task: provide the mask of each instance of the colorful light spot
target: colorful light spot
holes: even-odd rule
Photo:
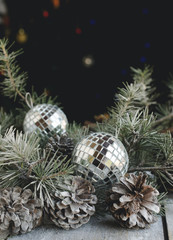
[[[127,74],[127,70],[126,69],[122,69],[121,72],[122,75],[126,75]]]
[[[140,58],[140,62],[144,63],[145,61],[146,63],[146,58],[147,57],[143,56]]]
[[[43,11],[43,16],[44,18],[48,18],[49,16],[49,12],[46,10]]]
[[[52,0],[52,5],[53,3],[54,8],[59,8],[60,6],[60,0]]]
[[[95,19],[91,19],[90,22],[91,25],[95,25],[96,24],[96,20]]]
[[[75,30],[76,34],[80,35],[81,33],[82,35],[82,31],[81,28],[77,27]]]
[[[20,28],[17,33],[16,38],[17,42],[22,43],[22,44],[26,42],[27,42],[28,38],[28,36],[24,29],[22,28]]]
[[[151,44],[148,42],[146,42],[144,46],[146,47],[144,48],[150,48]]]
[[[93,66],[95,62],[95,61],[92,55],[87,55],[83,57],[82,62],[85,67],[89,68]]]

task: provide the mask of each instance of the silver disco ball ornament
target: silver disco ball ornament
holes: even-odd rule
[[[36,132],[40,133],[42,135],[49,137],[53,134],[58,133],[62,133],[66,131],[66,129],[68,122],[67,118],[63,111],[58,107],[56,105],[46,104],[39,104],[29,110],[25,117],[23,124],[23,128],[25,133],[29,133]]]
[[[72,160],[76,165],[76,174],[81,176],[86,177],[94,183],[98,183],[107,184],[113,183],[119,180],[119,177],[123,176],[128,170],[129,160],[127,152],[124,146],[121,141],[116,138],[112,135],[108,133],[100,132],[92,133],[86,137],[83,138],[80,142],[76,144],[72,154]]]

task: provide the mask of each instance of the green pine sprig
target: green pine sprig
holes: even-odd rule
[[[159,126],[162,131],[165,131],[170,130],[172,133],[173,129],[173,75],[171,74],[170,74],[168,79],[165,83],[165,84],[167,87],[167,92],[168,90],[167,96],[165,100],[165,102],[159,103],[156,107],[156,114],[158,119],[155,123],[156,128],[157,127]]]
[[[80,124],[79,124],[74,121],[72,121],[74,122],[69,124],[67,129],[68,135],[69,137],[73,139],[75,145],[78,142],[84,137],[89,134],[89,127],[85,127]]]
[[[50,198],[50,192],[57,188],[60,184],[60,179],[68,177],[73,174],[73,165],[70,165],[70,160],[66,162],[66,157],[60,159],[60,156],[57,157],[56,152],[53,157],[50,157],[50,153],[46,153],[45,150],[40,148],[39,144],[39,140],[38,136],[34,133],[30,135],[24,134],[18,131],[12,127],[10,127],[4,136],[0,135],[0,188],[19,186],[24,188],[29,187],[34,191],[35,196],[40,197],[43,205],[46,197]]]
[[[110,118],[102,123],[97,123],[96,131],[109,132],[122,141],[128,153],[129,159],[129,168],[128,172],[143,171],[152,171],[159,181],[161,185],[165,182],[172,184],[173,176],[172,178],[173,170],[173,152],[172,135],[168,132],[160,132],[160,126],[156,126],[156,124],[159,120],[158,115],[154,112],[152,112],[150,106],[156,103],[155,89],[153,86],[153,81],[151,76],[152,70],[147,67],[142,70],[132,68],[133,72],[133,79],[132,83],[126,83],[122,89],[121,87],[116,95],[115,104],[109,108]]]
[[[26,102],[26,87],[28,76],[27,72],[22,72],[20,67],[16,60],[17,57],[23,53],[22,49],[15,51],[11,50],[12,46],[14,43],[10,45],[8,39],[3,38],[5,39],[0,39],[0,69],[4,78],[3,77],[3,81],[0,84],[2,92],[7,97],[16,99],[17,95],[21,97],[20,98]],[[34,105],[39,104],[47,103],[52,104],[56,104],[60,105],[61,104],[57,102],[57,96],[54,97],[50,96],[46,93],[46,88],[40,96],[37,93],[34,89],[34,87],[32,87],[31,92],[31,97],[34,104]],[[22,104],[22,107],[24,107],[24,104]]]
[[[60,156],[56,157],[56,152],[54,155],[50,160],[49,158],[49,154],[46,155],[44,150],[42,153],[42,157],[39,159],[42,159],[39,163],[34,165],[28,176],[29,180],[30,180],[29,184],[24,187],[26,188],[31,187],[34,191],[34,195],[40,198],[43,206],[44,202],[47,197],[50,201],[50,203],[52,203],[51,196],[50,198],[51,192],[52,192],[56,190],[57,188],[61,188],[61,184],[62,180],[63,179],[67,178],[72,175],[74,170],[74,166],[71,164],[70,166],[70,160],[66,162],[66,156],[65,158],[60,160]]]
[[[24,100],[25,100],[25,96],[26,92],[25,87],[28,76],[26,72],[22,72],[20,67],[17,63],[16,58],[20,55],[22,54],[22,50],[15,51],[11,51],[11,49],[12,45],[9,45],[9,41],[6,39],[0,39],[0,70],[2,71],[4,78],[2,82],[1,83],[1,87],[2,93],[6,96],[10,98],[16,99],[17,95]]]
[[[124,83],[123,87],[119,88],[114,99],[114,105],[108,109],[110,118],[101,123],[97,123],[97,127],[93,130],[107,132],[112,134],[121,140],[126,148],[128,153],[130,162],[129,171],[152,171],[166,190],[168,184],[173,187],[173,160],[172,135],[167,131],[172,127],[173,119],[173,105],[172,96],[173,82],[171,78],[167,85],[170,90],[169,101],[165,105],[161,105],[157,109],[157,97],[156,90],[152,76],[153,69],[146,65],[143,69],[136,69],[131,67],[132,75],[132,83]],[[35,190],[35,194],[39,192],[39,196],[44,200],[44,195],[48,194],[50,189],[57,187],[61,177],[68,176],[72,173],[72,169],[67,166],[64,161],[60,164],[55,155],[51,160],[41,148],[39,144],[39,137],[35,135],[30,136],[9,127],[12,123],[9,116],[1,113],[0,118],[1,131],[0,140],[0,186],[12,186],[19,184],[26,186],[30,186]],[[4,96],[16,99],[17,95],[24,101],[20,101],[22,107],[18,111],[17,122],[16,126],[20,129],[22,122],[20,121],[28,110],[26,103],[26,89],[27,73],[22,72],[15,59],[23,52],[20,50],[15,52],[11,50],[8,40],[2,39],[0,42],[0,69],[4,75],[3,80],[0,84]],[[89,128],[85,128],[79,124],[74,122],[69,125],[67,130],[69,137],[73,139],[75,144],[89,133]],[[39,96],[33,89],[30,94],[34,105],[41,103],[49,103],[54,104],[57,100],[47,96],[45,92]]]
[[[26,98],[27,91],[26,90],[28,76],[27,72],[22,72],[20,67],[16,60],[18,56],[22,54],[23,50],[21,49],[17,51],[12,51],[12,46],[14,43],[10,45],[8,39],[3,38],[5,39],[0,39],[0,70],[2,73],[3,77],[1,82],[0,83],[0,89],[3,95],[12,99],[16,100],[18,95],[19,99],[20,107],[17,108],[15,112],[16,115],[14,123],[13,123],[15,127],[21,130],[23,129],[23,120],[25,116],[29,109]],[[44,104],[42,103],[57,105],[62,108],[61,103],[57,101],[58,96],[52,97],[53,96],[48,96],[46,88],[39,96],[38,93],[34,90],[34,86],[32,86],[30,97],[34,106],[38,104]],[[9,128],[7,124],[5,128]]]
[[[124,87],[120,88],[118,88],[119,92],[115,94],[115,98],[114,105],[110,110],[110,115],[114,118],[118,117],[118,118],[128,111],[143,109],[157,103],[156,102],[155,100],[157,96],[157,94],[155,94],[155,88],[153,85],[154,80],[153,80],[151,76],[153,71],[151,67],[147,66],[143,69],[145,70],[137,69],[131,67],[132,75],[132,83],[124,83]]]
[[[2,107],[0,107],[0,134],[3,135],[4,135],[6,131],[10,126],[14,124],[14,114],[13,116],[12,112],[6,113]]]
[[[127,113],[131,115],[134,114],[135,117],[136,111],[141,111],[147,108],[149,110],[151,105],[157,104],[156,103],[156,99],[158,95],[159,94],[155,94],[154,79],[153,81],[152,74],[153,70],[150,66],[145,66],[144,70],[139,69],[131,68],[132,74],[132,82],[130,83],[123,83],[123,87],[119,88],[118,87],[118,92],[116,92],[114,100],[114,105],[108,108],[108,111],[110,118],[102,123],[101,124],[97,123],[97,129],[100,131],[112,132],[115,135],[117,135],[117,128],[115,129],[116,124],[117,125],[121,125],[121,122],[124,117],[127,117]]]
[[[0,166],[16,164],[20,164],[22,166],[24,163],[29,164],[33,162],[34,160],[38,150],[39,150],[39,139],[34,133],[30,135],[26,134],[22,134],[24,133],[18,131],[11,126],[6,132],[4,136],[0,136],[1,145],[0,146]]]

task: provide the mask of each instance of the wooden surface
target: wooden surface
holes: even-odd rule
[[[170,195],[165,206],[166,214],[163,218],[159,216],[156,222],[152,224],[150,224],[148,228],[135,230],[133,229],[124,229],[115,225],[113,217],[107,216],[101,219],[98,219],[93,216],[88,223],[79,228],[75,230],[71,230],[65,231],[67,230],[60,229],[53,225],[46,225],[39,227],[35,229],[31,232],[26,234],[6,238],[5,236],[0,235],[0,240],[8,239],[9,240],[151,240],[173,240],[173,195]]]
[[[173,240],[173,194],[172,194],[170,195],[169,195],[167,203],[165,206],[166,215],[165,219],[166,217],[166,223],[168,235],[168,239],[171,240]]]
[[[65,231],[67,230],[58,229],[52,226],[42,227],[36,229],[31,232],[24,235],[7,238],[13,240],[69,240],[116,240],[114,239],[121,240],[136,240],[153,239],[162,240],[164,239],[163,235],[163,231],[162,222],[161,218],[158,219],[157,223],[152,224],[148,229],[133,230],[129,230],[121,228],[116,227],[114,222],[111,216],[107,216],[104,220],[99,221],[93,217],[90,222],[75,230],[71,230]]]

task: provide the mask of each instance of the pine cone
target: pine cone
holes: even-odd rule
[[[80,177],[73,177],[70,181],[70,185],[66,186],[67,191],[59,191],[57,190],[52,197],[53,205],[52,207],[48,199],[47,200],[45,205],[45,209],[47,213],[48,213],[50,218],[54,223],[56,225],[64,229],[68,230],[71,228],[77,228],[86,223],[90,220],[90,216],[94,214],[95,212],[95,206],[94,206],[97,202],[97,197],[93,194],[95,190],[93,186],[92,186],[90,182]]]
[[[52,137],[50,137],[45,147],[46,151],[49,152],[50,152],[50,158],[51,156],[52,158],[56,151],[56,156],[60,156],[60,160],[64,158],[66,155],[66,161],[67,161],[71,158],[72,152],[74,148],[74,144],[72,139],[68,137],[69,136],[65,133],[61,135],[55,135]]]
[[[118,224],[119,224],[123,227],[131,228],[136,227],[144,228],[146,225],[155,221],[155,217],[153,213],[160,213],[160,205],[158,202],[157,197],[159,193],[156,189],[151,186],[146,184],[146,180],[147,176],[141,173],[140,173],[138,177],[133,174],[129,174],[129,177],[124,177],[120,178],[120,182],[115,184],[110,191],[108,195],[107,203],[110,211]]]
[[[42,212],[41,205],[39,199],[36,199],[36,200],[32,198],[32,191],[29,189],[21,190],[23,189],[19,187],[15,187],[13,188],[0,189],[0,230],[5,230],[10,229],[11,232],[12,230],[12,234],[14,234],[25,233],[30,231],[37,226],[40,225],[42,217]]]

